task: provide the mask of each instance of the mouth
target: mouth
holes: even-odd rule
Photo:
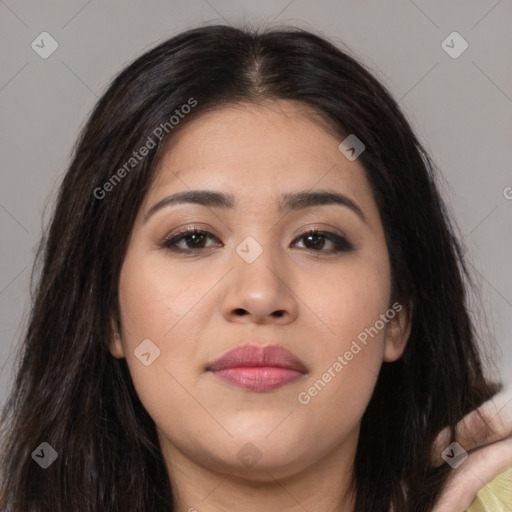
[[[264,346],[253,344],[246,344],[230,350],[214,362],[207,366],[207,371],[211,372],[214,376],[227,383],[240,388],[258,392],[264,392],[279,388],[296,381],[305,376],[308,372],[304,363],[292,353],[282,347],[275,345]]]

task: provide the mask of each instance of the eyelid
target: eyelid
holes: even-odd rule
[[[211,227],[206,225],[192,224],[187,224],[187,225],[177,228],[173,230],[166,235],[165,234],[164,240],[168,240],[178,235],[192,231],[204,231],[215,236],[211,231],[215,231]]]
[[[336,235],[340,237],[347,238],[348,240],[348,236],[340,229],[336,227],[329,224],[321,223],[315,224],[309,224],[308,226],[304,227],[297,231],[293,238],[299,237],[312,231],[323,232],[328,232]]]

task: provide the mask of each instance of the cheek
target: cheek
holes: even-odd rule
[[[185,313],[190,296],[179,281],[165,274],[165,266],[156,262],[151,263],[148,258],[137,258],[136,252],[129,252],[123,264],[120,277],[119,298],[121,314],[123,350],[137,394],[150,414],[165,403],[161,391],[165,389],[165,395],[174,387],[169,385],[173,378],[166,370],[173,372],[181,366],[179,358],[188,356],[184,351],[186,344],[173,352],[173,344],[169,343],[176,329],[174,328]],[[174,367],[168,361],[176,361]]]
[[[172,331],[178,323],[201,299],[211,285],[207,276],[201,279],[200,273],[184,273],[164,259],[140,258],[135,264],[135,257],[126,260],[121,273],[120,288],[120,307],[122,314],[123,329],[127,331],[129,338],[154,338],[164,341],[172,336]]]
[[[332,354],[347,347],[353,339],[366,329],[371,327],[390,306],[391,282],[389,261],[385,250],[380,245],[377,251],[368,251],[364,254],[349,258],[336,269],[332,269],[318,280],[319,275],[312,281],[303,281],[302,297],[306,297],[311,310],[318,314],[318,326],[324,334],[324,340],[328,343],[322,348]]]
[[[303,412],[311,418],[316,418],[325,423],[323,428],[334,432],[358,421],[362,416],[371,397],[382,362],[384,347],[384,340],[389,320],[395,315],[385,316],[389,308],[391,285],[389,263],[381,251],[379,256],[358,259],[353,265],[346,265],[322,284],[320,293],[310,290],[309,296],[316,301],[312,309],[319,312],[322,322],[318,322],[322,329],[321,342],[316,350],[316,364],[311,376],[301,389],[301,393],[297,397],[298,401],[303,407]],[[384,322],[381,315],[388,319]]]
[[[204,335],[207,316],[198,314],[208,292],[219,279],[218,275],[180,270],[179,266],[160,256],[155,258],[139,256],[134,251],[127,255],[121,271],[119,293],[123,338],[123,350],[136,391],[145,408],[157,423],[165,424],[167,419],[190,407],[190,396],[185,390],[192,389],[203,370],[203,361],[197,357],[197,343]],[[143,341],[148,339],[157,347],[157,356],[147,367],[137,356],[141,352],[138,348]],[[149,345],[149,352],[156,350]],[[150,362],[153,354],[149,355]]]
[[[333,340],[338,340],[342,344],[349,338],[355,337],[364,329],[374,324],[381,314],[385,313],[389,305],[390,293],[390,288],[386,279],[364,277],[360,274],[352,274],[327,287],[324,287],[322,293],[318,295],[316,310],[321,311],[321,316],[329,330]]]

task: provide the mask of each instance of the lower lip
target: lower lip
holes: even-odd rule
[[[236,368],[229,368],[212,372],[215,376],[228,383],[238,387],[254,391],[268,391],[279,388],[301,378],[304,374],[298,371],[291,369],[279,367],[238,367]]]

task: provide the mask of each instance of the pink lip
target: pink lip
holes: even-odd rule
[[[267,391],[281,387],[298,379],[307,373],[307,369],[303,362],[287,350],[277,345],[270,345],[264,346],[253,344],[248,344],[231,349],[213,363],[206,369],[224,381],[236,386],[254,391]]]

